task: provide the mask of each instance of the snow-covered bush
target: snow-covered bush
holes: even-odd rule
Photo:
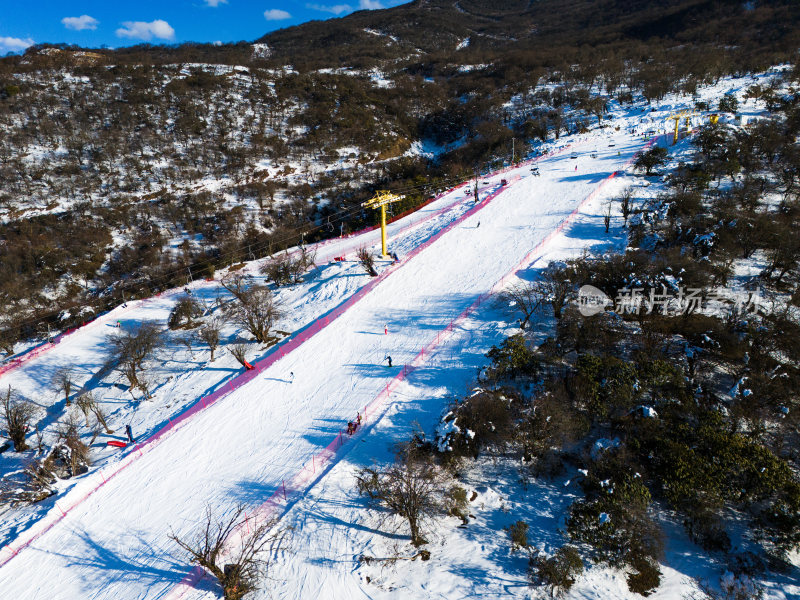
[[[640,475],[632,472],[624,464],[624,456],[619,450],[612,453],[607,453],[596,463],[592,465],[588,475],[581,483],[587,496],[572,503],[567,520],[567,530],[573,541],[589,545],[592,559],[618,569],[634,569],[628,582],[631,590],[641,594],[648,593],[660,584],[660,572],[656,561],[661,553],[661,531],[649,512],[651,496]]]
[[[516,406],[521,400],[515,397],[510,391],[507,396],[500,392],[479,389],[472,395],[460,402],[454,404],[437,429],[437,448],[448,457],[477,457],[482,449],[501,449],[512,443],[516,436],[516,427],[515,418]]]
[[[577,550],[571,546],[563,546],[557,550],[555,554],[549,558],[542,556],[532,559],[529,574],[529,578],[532,584],[538,584],[548,587],[553,598],[568,592],[577,579],[583,572],[583,562]]]
[[[529,525],[521,519],[506,527],[511,543],[511,548],[512,552],[522,549],[528,549],[530,545],[528,538]]]

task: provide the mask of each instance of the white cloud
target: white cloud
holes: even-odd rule
[[[310,4],[306,4],[306,8],[322,12],[326,12],[338,15],[349,12],[352,12],[353,9],[351,5],[347,4],[330,5]]]
[[[221,4],[226,4],[228,0],[204,0],[207,6],[212,7],[217,7]]]
[[[266,20],[283,20],[291,18],[290,13],[284,10],[278,9],[269,9],[264,12],[264,16]]]
[[[82,15],[79,17],[66,17],[61,20],[61,22],[66,28],[78,31],[85,30],[96,30],[99,23],[98,20],[88,15]]]
[[[385,8],[382,3],[378,0],[360,0],[359,4],[359,8],[369,10],[377,9],[381,9]]]
[[[116,35],[119,37],[149,41],[154,37],[159,39],[170,40],[174,39],[175,35],[174,29],[164,20],[155,20],[151,22],[129,21],[121,23],[124,26],[116,30]]]
[[[10,52],[20,52],[31,46],[35,43],[33,39],[29,38],[22,39],[18,38],[0,36],[0,54],[4,54]]]

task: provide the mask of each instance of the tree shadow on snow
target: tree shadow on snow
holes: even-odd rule
[[[333,440],[337,436],[347,428],[347,420],[329,419],[320,418],[314,420],[313,426],[305,430],[302,436],[306,441],[313,445],[317,452],[321,451],[327,447]],[[343,433],[345,442],[349,437]],[[351,418],[355,419],[357,415],[353,414]]]
[[[125,536],[125,555],[103,544],[85,530],[77,533],[83,545],[74,548],[74,554],[59,554],[66,560],[69,567],[92,571],[84,576],[83,580],[91,583],[91,589],[95,591],[102,586],[138,582],[146,585],[165,584],[177,584],[191,569],[190,563],[175,558],[167,549],[156,548],[140,533],[130,533]],[[204,580],[197,584],[198,589],[214,589],[213,582]]]
[[[602,215],[586,215],[585,217],[570,224],[564,229],[563,234],[566,238],[581,240],[589,243],[585,247],[588,252],[594,255],[600,255],[613,249],[618,248],[624,244],[624,238],[620,236],[618,227],[614,227],[613,224],[608,233],[605,232],[605,226],[602,220]]]
[[[581,167],[572,175],[561,177],[560,181],[569,183],[582,182],[593,184],[599,183],[608,178],[613,172],[591,172],[581,173]]]
[[[241,503],[248,506],[259,506],[268,500],[280,487],[281,483],[268,483],[251,479],[237,482],[230,488],[228,492],[232,498],[236,499],[237,503]]]
[[[363,502],[357,502],[353,500],[340,501],[319,497],[310,509],[305,511],[305,518],[336,527],[342,527],[374,534],[388,539],[405,540],[410,541],[410,535],[385,531],[380,529],[369,527],[360,523],[342,519],[339,515],[346,513],[358,517],[364,507]],[[375,505],[372,509],[389,515],[390,511]],[[356,494],[354,483],[353,494]]]

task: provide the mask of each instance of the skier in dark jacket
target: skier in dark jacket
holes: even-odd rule
[[[392,368],[392,360],[391,356],[388,356],[387,354],[388,367]]]
[[[132,429],[130,425],[131,424],[125,425],[125,429],[128,440],[131,444],[134,443],[134,439],[132,435]]]

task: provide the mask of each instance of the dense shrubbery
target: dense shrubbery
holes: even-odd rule
[[[560,306],[551,335],[536,348],[529,338],[527,325],[549,296],[532,286],[515,288],[502,301],[525,328],[489,351],[490,362],[482,382],[504,388],[479,392],[454,404],[439,429],[438,448],[444,457],[477,457],[482,453],[518,455],[532,476],[552,476],[567,468],[585,473],[578,481],[585,494],[568,509],[566,533],[586,557],[624,570],[630,590],[646,596],[659,586],[662,535],[654,507],[657,503],[679,514],[691,539],[708,552],[723,553],[737,573],[777,564],[800,545],[800,457],[797,452],[800,325],[795,308],[800,284],[800,254],[790,242],[800,221],[800,192],[795,173],[800,95],[775,100],[776,118],[744,131],[709,125],[697,138],[695,161],[676,167],[669,178],[667,192],[630,220],[631,244],[648,248],[601,260],[585,258],[558,267]],[[619,290],[641,287],[646,299],[649,290],[703,289],[702,303],[688,310],[686,304],[648,305],[583,317],[571,301],[579,285],[592,284],[615,298]],[[761,257],[762,273],[743,283],[774,299],[771,305],[747,306],[746,299],[737,304],[730,288],[734,261]],[[543,584],[571,580],[555,557],[534,562],[532,581]],[[746,528],[748,539],[761,545],[761,556],[732,554],[730,515]]]

